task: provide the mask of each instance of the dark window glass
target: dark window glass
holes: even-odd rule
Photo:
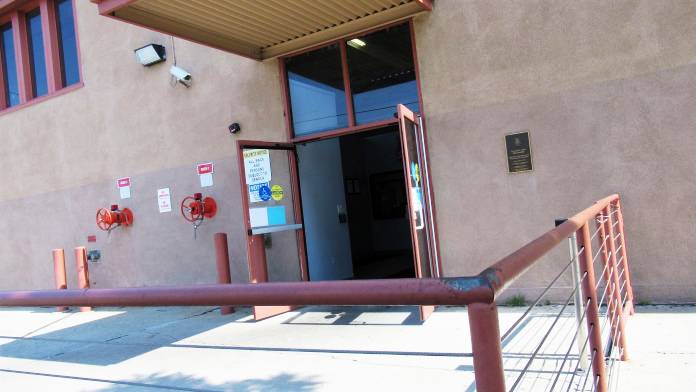
[[[415,112],[419,112],[418,95],[413,59],[409,24],[403,24],[347,41],[347,56],[353,102],[357,125],[393,118],[396,109],[396,105],[400,103],[405,105]]]
[[[294,131],[295,135],[303,135],[333,129],[346,127],[348,123],[346,104],[339,47],[335,44],[327,47],[286,59],[286,64]]]
[[[4,78],[3,85],[8,107],[18,105],[20,102],[15,54],[13,32],[11,24],[0,26],[0,58],[2,62],[0,65],[3,69]]]
[[[48,92],[43,38],[42,33],[41,16],[38,9],[26,14],[27,26],[27,38],[29,45],[31,71],[32,73],[32,80],[33,96],[38,97],[44,95]]]
[[[61,64],[63,87],[72,85],[80,81],[79,69],[75,28],[74,24],[72,0],[58,0],[56,4],[57,21],[58,23]]]

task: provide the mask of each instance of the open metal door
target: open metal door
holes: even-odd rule
[[[295,146],[291,144],[254,141],[238,141],[238,158],[243,207],[247,237],[247,252],[250,283],[274,281],[308,281],[305,244]],[[291,306],[253,306],[254,318],[258,320],[274,316],[292,310]]]
[[[434,211],[428,168],[426,141],[421,118],[403,105],[399,104],[397,110],[399,119],[400,133],[407,197],[409,209],[411,235],[413,247],[415,269],[417,278],[440,277],[440,268],[436,238]],[[421,321],[427,319],[434,310],[435,306],[420,306]]]

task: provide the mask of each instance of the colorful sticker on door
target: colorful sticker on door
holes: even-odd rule
[[[270,152],[268,149],[253,149],[251,150],[244,150],[243,154],[244,158],[245,176],[247,185],[251,185],[265,183],[270,183],[272,175],[271,171]]]
[[[282,186],[276,184],[271,187],[271,195],[273,199],[273,200],[278,201],[282,200],[284,196],[284,191]]]
[[[419,167],[418,163],[412,162],[411,165],[411,177],[417,187],[420,183],[420,174]]]
[[[271,199],[271,191],[268,185],[262,185],[259,189],[258,191],[259,197],[262,201],[267,201]]]
[[[259,184],[248,185],[249,202],[252,203],[256,203],[264,201],[260,198],[259,192],[259,189],[263,186],[269,187],[269,183],[261,183]]]

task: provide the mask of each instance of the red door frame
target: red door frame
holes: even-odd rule
[[[348,68],[346,52],[344,42],[355,37],[348,37],[310,48],[293,54],[299,54],[332,44],[338,44],[340,51],[349,122],[349,126],[345,128],[332,130],[304,136],[295,136],[293,131],[289,92],[284,57],[278,58],[279,70],[279,76],[283,105],[287,142],[283,143],[242,140],[238,141],[238,151],[239,167],[243,169],[243,157],[241,153],[242,147],[249,147],[287,149],[294,149],[295,143],[316,141],[368,131],[387,126],[399,124],[399,120],[395,118],[362,125],[356,125],[348,75]],[[409,26],[420,113],[419,117],[415,122],[420,122],[424,139],[423,151],[426,162],[430,162],[428,148],[426,128],[424,122],[424,109],[413,19],[408,19]],[[433,184],[430,172],[427,167],[423,172],[431,186],[427,190],[431,215],[429,219],[433,228],[432,237],[433,259],[436,264],[439,274],[443,276],[439,248],[439,239],[437,233],[436,211]],[[291,154],[290,165],[296,222],[302,221],[301,197],[299,190],[300,183],[295,154]],[[300,257],[301,263],[300,269],[303,281],[309,280],[304,230],[298,230],[298,249],[301,253]],[[245,180],[240,174],[245,222],[248,233],[250,229],[248,195],[245,188]],[[362,36],[392,26],[404,23],[404,21],[398,21],[393,23],[360,33],[357,37]],[[253,256],[253,247],[249,241],[248,246],[251,251]]]
[[[284,150],[289,152],[288,161],[290,175],[291,191],[293,199],[293,214],[296,223],[302,223],[302,211],[301,194],[299,186],[299,174],[297,170],[297,161],[295,153],[296,149],[293,143],[272,142],[244,140],[237,140],[237,151],[242,207],[244,218],[245,230],[247,237],[247,255],[249,271],[249,279],[251,283],[268,282],[267,264],[263,235],[252,235],[252,230],[249,210],[250,204],[245,175],[245,169],[243,149],[258,148],[273,150]],[[300,273],[302,281],[309,281],[304,227],[296,230],[296,236]],[[294,308],[289,306],[253,306],[254,318],[258,320],[278,315]]]
[[[409,221],[416,277],[421,278],[439,277],[439,266],[436,253],[435,236],[436,232],[430,211],[432,204],[429,198],[429,194],[423,194],[431,188],[428,177],[427,162],[422,162],[421,158],[425,158],[425,146],[419,149],[419,144],[425,141],[415,139],[415,160],[409,152],[407,120],[413,123],[415,127],[421,128],[419,132],[415,132],[416,139],[422,132],[422,123],[419,116],[400,103],[397,107],[403,164],[406,197],[408,204],[407,214]],[[421,196],[422,194],[420,220],[424,226],[420,229],[424,229],[427,260],[422,260],[419,239],[419,230],[416,226],[414,214],[416,202],[413,197],[411,179],[412,175],[410,164],[413,160],[418,163],[421,179]],[[421,320],[425,321],[436,308],[432,305],[422,305],[419,307]],[[423,265],[426,261],[429,276],[423,276]]]
[[[285,66],[285,57],[278,58],[279,72],[287,139],[291,143],[317,141],[335,137],[369,131],[390,125],[395,125],[399,123],[399,119],[390,119],[363,125],[355,125],[355,118],[349,84],[347,58],[344,43],[348,40],[403,23],[403,21],[399,21],[363,32],[358,35],[344,38],[307,49],[293,54],[293,56],[337,43],[341,49],[341,58],[344,81],[349,122],[349,126],[345,128],[332,130],[304,136],[295,136],[293,130],[288,83]],[[427,163],[431,162],[428,146],[428,140],[425,111],[422,93],[419,64],[417,54],[414,22],[411,17],[408,21],[410,31],[411,45],[420,112],[419,119],[422,130],[424,142],[424,159]],[[427,179],[429,186],[427,190],[428,194],[432,228],[433,256],[438,274],[444,277],[440,255],[440,246],[437,222],[437,211],[434,186],[429,167],[426,167],[423,174]]]

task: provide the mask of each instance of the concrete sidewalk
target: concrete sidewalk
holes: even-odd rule
[[[223,317],[215,308],[156,308],[100,309],[87,313],[57,313],[49,309],[0,309],[0,383],[2,391],[48,390],[55,391],[155,391],[168,390],[191,391],[271,391],[444,390],[471,391],[475,390],[467,314],[464,308],[439,308],[426,323],[420,324],[416,307],[308,307],[267,320],[253,323],[248,307]],[[642,307],[629,323],[629,340],[633,360],[620,366],[620,391],[654,390],[671,384],[667,390],[684,390],[693,385],[694,341],[688,335],[696,324],[696,307]],[[560,308],[548,306],[539,308],[504,344],[506,376],[510,387],[526,363],[535,344]],[[548,344],[518,390],[546,391],[556,375],[575,324],[572,314],[564,314],[555,333],[549,337]],[[524,308],[499,308],[502,332],[518,318]],[[583,375],[565,371],[556,387],[566,389],[567,382],[578,384]],[[576,365],[569,361],[566,368],[571,369]]]

